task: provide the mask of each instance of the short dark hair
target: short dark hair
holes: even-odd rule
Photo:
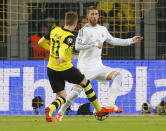
[[[88,14],[90,10],[98,10],[96,6],[89,6],[87,9],[87,14]]]
[[[65,18],[65,25],[70,26],[71,26],[76,22],[74,21],[78,20],[78,16],[77,12],[72,11],[68,11],[67,13],[66,11]]]

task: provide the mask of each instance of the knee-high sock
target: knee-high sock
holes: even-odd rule
[[[96,99],[96,95],[93,89],[92,88],[91,83],[90,85],[90,81],[89,80],[85,86],[83,86],[83,87],[86,95],[88,99],[93,105],[96,111],[97,112],[101,111],[102,108],[101,107],[98,102],[97,97]]]
[[[64,114],[64,113],[69,106],[71,106],[72,102],[73,104],[74,99],[78,97],[81,93],[82,89],[78,88],[74,88],[73,86],[73,89],[69,95],[67,95],[66,102],[66,103],[62,105],[59,111],[59,113]]]
[[[65,98],[61,97],[57,97],[52,103],[49,108],[50,108],[49,116],[51,117],[54,110],[55,112],[61,105],[65,103],[66,99],[65,101]]]
[[[117,72],[113,75],[113,79],[112,77],[113,81],[112,84],[110,90],[109,88],[110,95],[108,103],[108,106],[113,106],[114,105],[116,100],[118,96],[118,94],[120,91],[122,81],[122,77],[121,73]]]

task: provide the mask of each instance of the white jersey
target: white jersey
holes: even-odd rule
[[[102,49],[100,49],[98,48],[98,44],[99,42],[104,43],[105,41],[112,45],[127,46],[133,43],[133,42],[132,38],[128,39],[123,39],[115,38],[111,35],[110,34],[106,28],[106,27],[98,25],[94,27],[90,26],[88,25],[90,24],[86,24],[82,29],[81,28],[76,39],[76,43],[75,46],[76,50],[79,50],[79,53],[77,67],[91,67],[104,65],[102,63],[101,57]]]

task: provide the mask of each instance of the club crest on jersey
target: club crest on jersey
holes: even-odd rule
[[[73,43],[73,39],[72,38],[68,38],[67,41],[69,44]]]

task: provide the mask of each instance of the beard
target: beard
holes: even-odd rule
[[[91,20],[90,18],[89,22],[92,26],[96,26],[97,24],[97,20]]]

